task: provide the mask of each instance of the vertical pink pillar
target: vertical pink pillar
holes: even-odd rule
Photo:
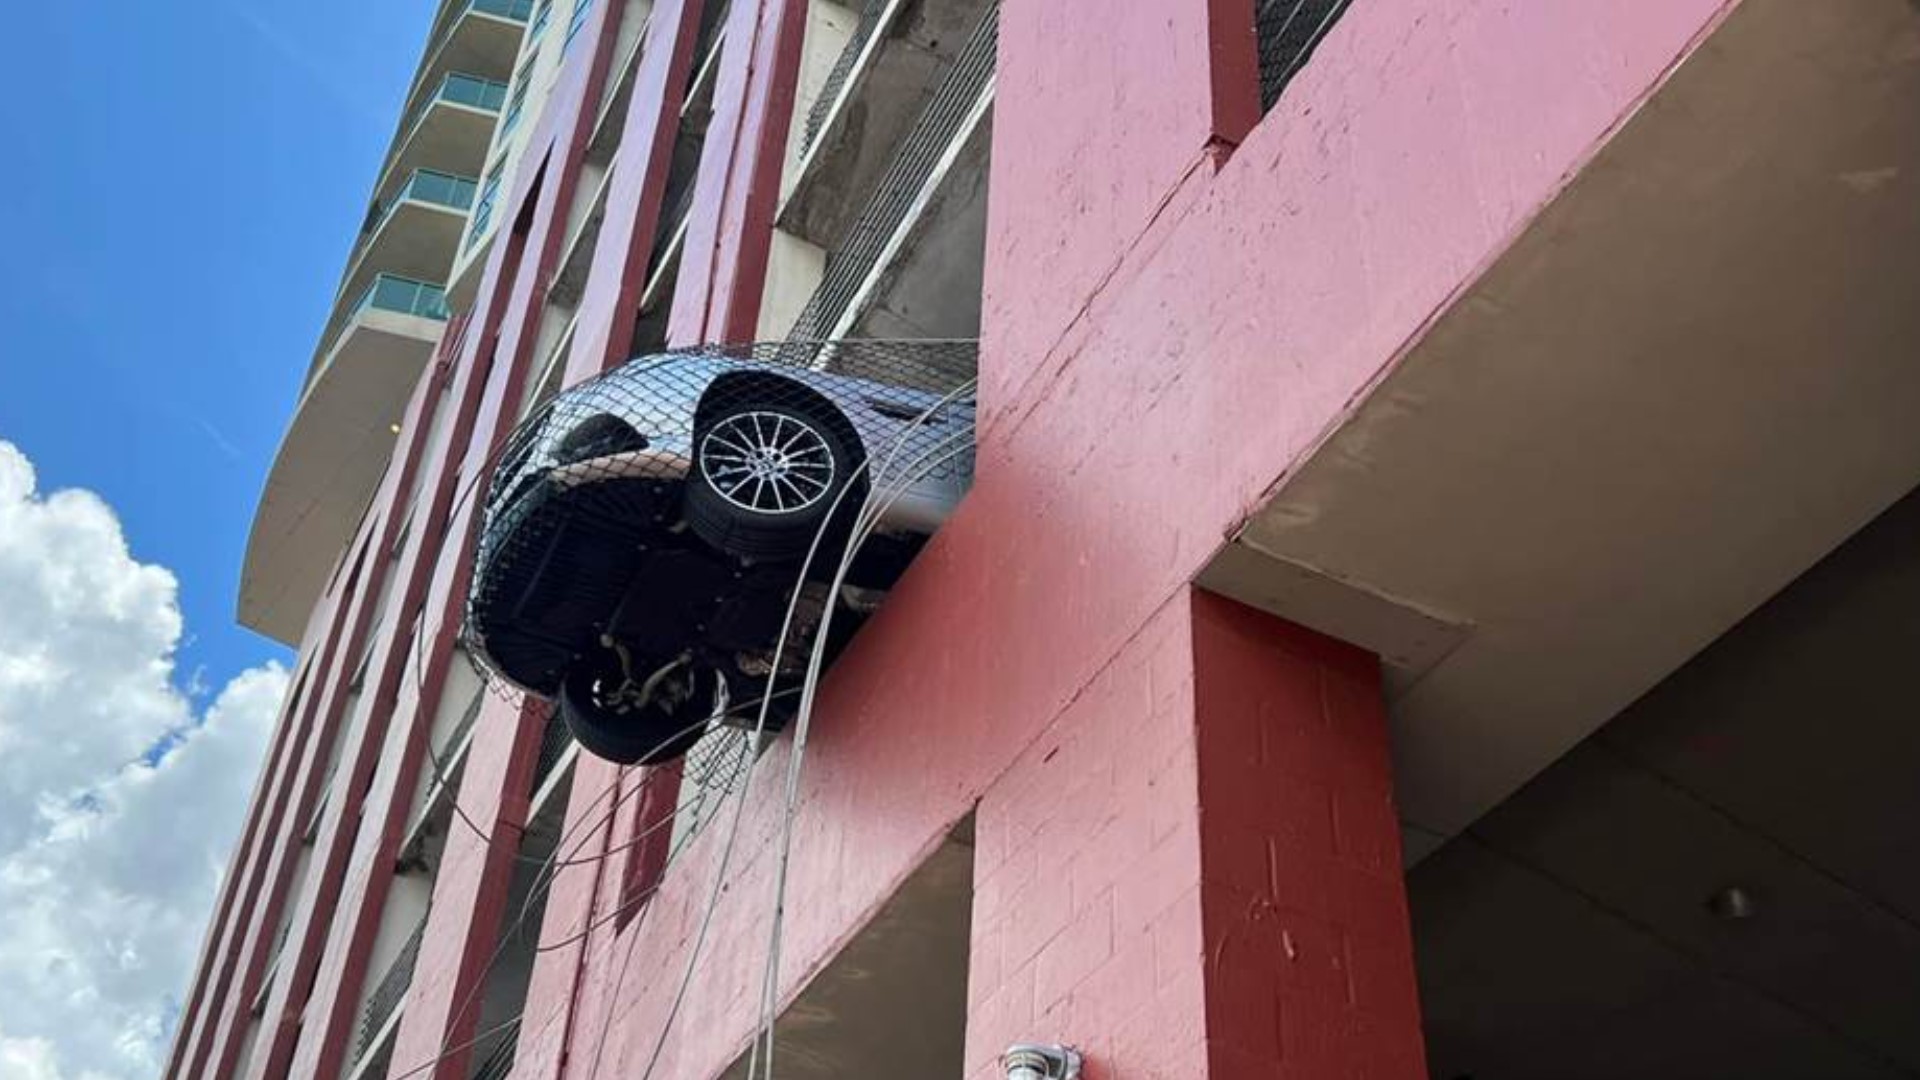
[[[392,1053],[393,1073],[420,1068],[418,1075],[436,1080],[459,1080],[469,1074],[474,1042],[488,1034],[479,1028],[487,972],[500,954],[501,923],[507,916],[508,891],[527,818],[532,771],[548,709],[544,703],[489,694],[476,719],[465,768],[456,789],[445,796],[456,800],[455,819],[450,822],[434,884],[432,905]]]
[[[714,115],[704,143],[667,336],[671,345],[751,341],[757,324],[806,22],[805,0],[744,0],[731,5],[715,95]]]
[[[1359,1076],[1415,1080],[1426,1076],[1415,976],[1377,659],[1369,654],[1215,595],[1193,593],[1194,710],[1200,801],[1201,881],[1210,1076]]]
[[[1014,1041],[1067,1042],[1087,1055],[1089,1078],[1424,1078],[1424,1058],[1377,666],[1372,655],[1195,589],[1171,600],[981,801],[977,819],[976,891],[969,996],[968,1077],[996,1077],[995,1056]]]

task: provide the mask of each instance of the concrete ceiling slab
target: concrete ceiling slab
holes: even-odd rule
[[[1824,1025],[1762,992],[1697,967],[1685,954],[1542,875],[1464,839],[1413,871],[1415,928],[1430,1073],[1436,1078],[1589,1080],[1740,1077],[1744,1080],[1888,1080],[1909,1074],[1868,1050],[1835,1040]]]
[[[1920,834],[1920,738],[1915,737],[1905,659],[1920,638],[1920,491],[1912,494],[1408,875],[1430,1049],[1439,1075],[1508,1076],[1909,1076],[1920,1070],[1920,1031],[1910,1021],[1920,994],[1920,925],[1910,909]],[[1730,920],[1709,901],[1734,886],[1749,899],[1745,917]]]
[[[290,645],[298,645],[310,610],[387,467],[400,415],[446,324],[419,316],[365,308],[345,327],[332,354],[314,371],[277,453],[252,524],[242,568],[237,617],[241,624]]]
[[[1920,481],[1920,303],[1920,9],[1904,0],[1867,0],[1843,5],[1746,0],[1655,94],[1244,527],[1237,597],[1335,633],[1353,625],[1373,627],[1399,671],[1393,708],[1400,802],[1415,859],[1460,830],[1726,630]],[[1338,591],[1300,583],[1316,578],[1344,585],[1359,608],[1327,602]],[[1270,560],[1267,585],[1243,563],[1246,551]]]

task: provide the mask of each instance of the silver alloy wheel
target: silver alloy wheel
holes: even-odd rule
[[[731,504],[757,514],[785,514],[807,509],[822,500],[831,489],[835,478],[834,455],[822,433],[800,418],[778,412],[752,411],[725,416],[700,442],[699,466],[713,489]]]

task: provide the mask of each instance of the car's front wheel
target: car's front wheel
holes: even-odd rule
[[[755,559],[791,558],[805,553],[835,506],[835,499],[851,478],[857,463],[853,451],[831,425],[808,409],[780,404],[742,403],[728,407],[695,432],[695,464],[685,496],[688,523],[699,538],[730,554]],[[851,521],[854,508],[843,505],[835,516],[838,521]]]

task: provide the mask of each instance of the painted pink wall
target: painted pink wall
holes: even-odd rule
[[[1004,7],[988,252],[981,467],[976,489],[829,680],[805,771],[789,910],[786,992],[848,937],[964,813],[992,804],[1015,763],[1141,636],[1263,495],[1343,415],[1466,282],[1501,250],[1718,14],[1720,0],[1591,7],[1402,0],[1354,7],[1281,103],[1227,155],[1206,45],[1196,37],[1212,8],[1200,0],[1105,9],[1106,18],[1074,18],[1070,5],[1011,0]],[[787,761],[784,741],[764,759],[746,801],[745,842],[697,980],[654,1075],[711,1076],[745,1044],[753,1019],[767,901],[763,845],[778,807],[771,782]],[[649,911],[646,935],[613,944],[635,971],[667,972],[618,996],[605,1075],[637,1074],[651,1053],[686,939],[707,897],[721,830],[712,830],[675,865]],[[1098,721],[1120,731],[1149,706],[1125,701]],[[980,861],[1006,841],[980,820]],[[1172,1074],[1139,1056],[1146,1075]]]

